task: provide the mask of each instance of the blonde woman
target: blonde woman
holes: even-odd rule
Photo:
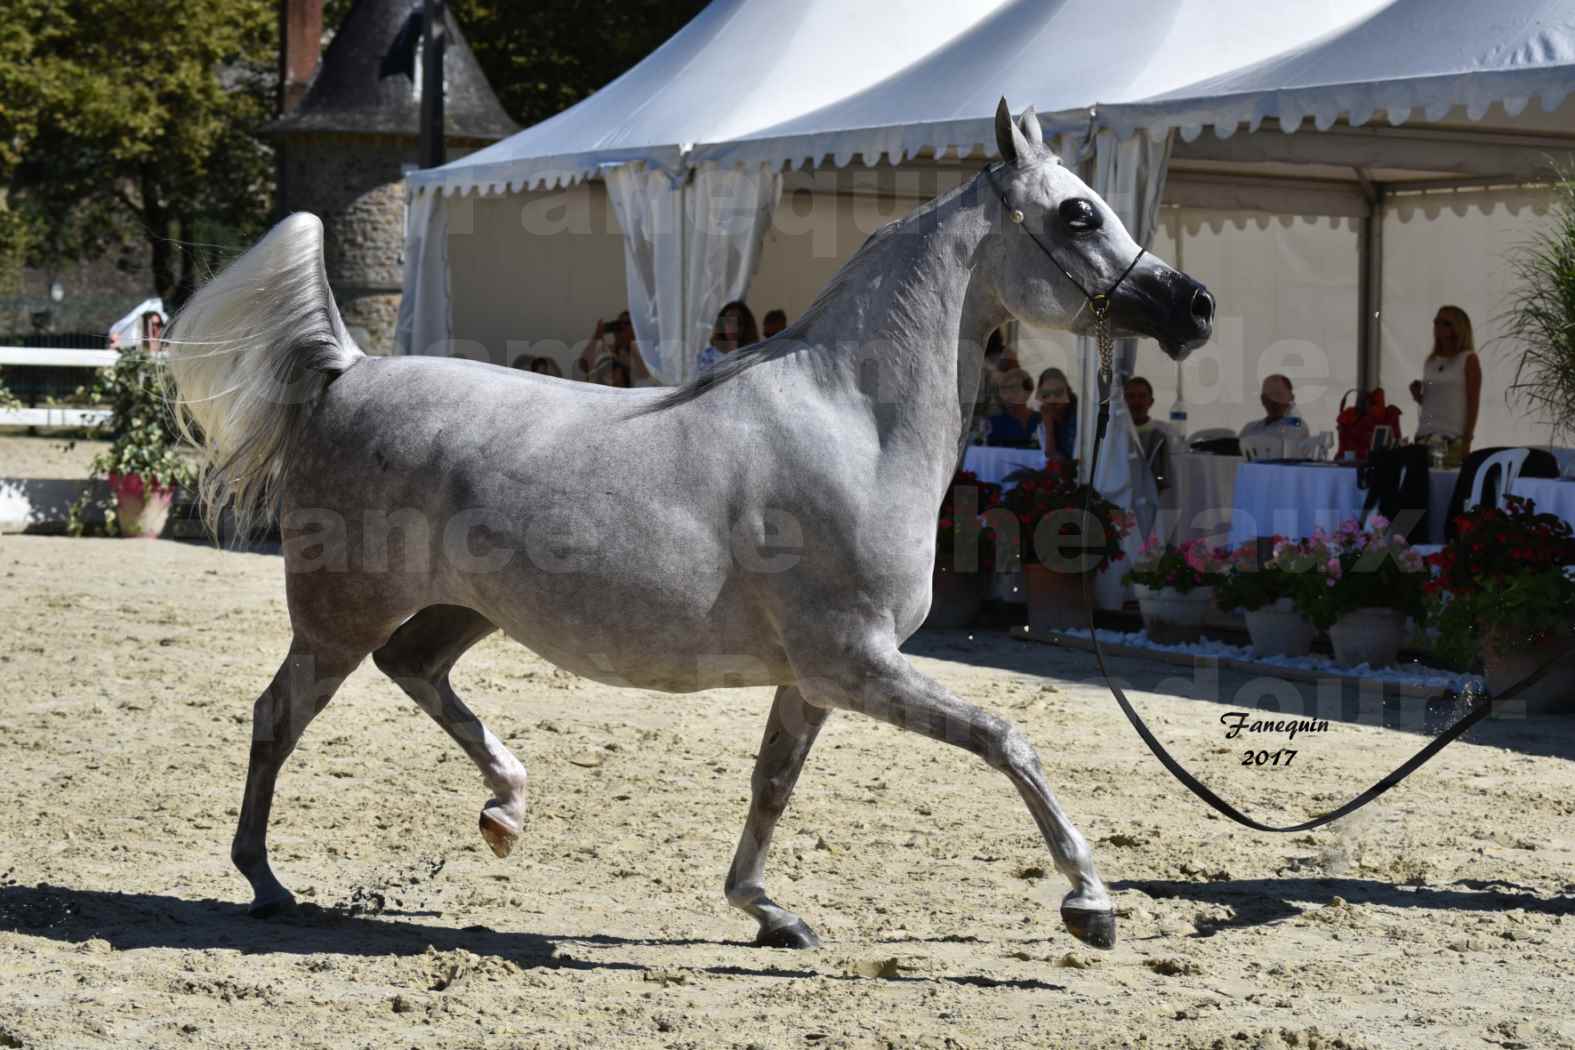
[[[1482,375],[1475,348],[1471,322],[1467,314],[1457,306],[1447,305],[1439,308],[1433,322],[1433,348],[1424,365],[1424,379],[1410,383],[1410,393],[1421,407],[1416,436],[1420,439],[1430,436],[1446,438],[1450,443],[1446,461],[1457,463],[1470,453],[1479,411]]]

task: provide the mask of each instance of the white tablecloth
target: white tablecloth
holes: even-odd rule
[[[1575,526],[1575,479],[1545,479],[1520,477],[1510,489],[1511,494],[1535,501],[1536,512],[1555,514]]]
[[[1161,495],[1161,535],[1177,544],[1197,538],[1205,538],[1215,545],[1225,543],[1233,514],[1234,487],[1237,467],[1244,462],[1243,457],[1197,453],[1174,453],[1170,459],[1171,484]]]
[[[1347,519],[1359,519],[1367,493],[1357,487],[1357,469],[1351,466],[1244,463],[1237,468],[1233,490],[1233,513],[1228,537],[1232,546],[1261,536],[1278,535],[1293,538],[1309,537],[1317,528],[1334,531]],[[1442,543],[1444,521],[1458,473],[1452,470],[1434,470],[1430,472],[1429,543]]]
[[[1001,484],[1008,475],[1025,467],[1036,470],[1044,469],[1046,458],[1041,450],[1016,448],[980,446],[970,446],[965,449],[962,469],[974,473],[980,481]]]

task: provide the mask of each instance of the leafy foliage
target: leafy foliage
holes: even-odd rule
[[[1428,586],[1429,600],[1439,632],[1435,648],[1442,660],[1457,668],[1473,664],[1486,631],[1497,627],[1518,645],[1533,644],[1575,623],[1575,580],[1568,572],[1575,563],[1575,538],[1569,524],[1554,514],[1536,514],[1534,502],[1508,496],[1505,509],[1485,505],[1458,519],[1455,540],[1427,560],[1437,569],[1437,576]]]
[[[1400,533],[1389,531],[1389,521],[1377,515],[1363,528],[1356,520],[1347,520],[1333,535],[1318,529],[1311,538],[1297,543],[1284,542],[1276,546],[1274,556],[1284,571],[1304,576],[1305,583],[1294,587],[1291,596],[1298,610],[1317,627],[1325,630],[1348,613],[1364,608],[1397,609],[1420,619],[1424,613],[1425,564]]]
[[[993,572],[996,567],[996,547],[994,531],[990,526],[991,513],[1003,505],[1002,486],[980,481],[973,472],[959,471],[948,488],[939,513],[936,549],[936,565],[943,571],[964,573]]]
[[[1076,480],[1076,464],[1055,459],[1041,471],[1018,471],[1011,477],[1017,485],[1005,495],[1004,507],[1015,521],[1017,536],[1006,535],[998,528],[996,541],[1019,556],[1024,564],[1034,561],[1054,571],[1071,572],[1101,571],[1125,556],[1121,543],[1134,527],[1134,517]]]
[[[1185,594],[1196,588],[1215,586],[1223,581],[1229,553],[1223,548],[1211,548],[1202,540],[1193,540],[1177,545],[1160,542],[1157,538],[1150,538],[1143,546],[1131,569],[1123,577],[1123,581],[1157,589],[1169,588]]]
[[[1529,411],[1553,425],[1554,436],[1575,437],[1575,173],[1568,173],[1557,183],[1553,209],[1545,229],[1509,253],[1508,262],[1519,286],[1507,310],[1499,317],[1504,330],[1520,354],[1515,380],[1507,393]]]
[[[30,262],[39,265],[98,256],[113,247],[141,237],[151,245],[154,288],[171,307],[184,302],[212,262],[208,242],[244,243],[260,232],[271,204],[272,152],[252,134],[271,114],[277,50],[276,10],[270,0],[197,0],[181,6],[178,24],[170,22],[170,5],[152,0],[11,0],[0,9],[0,177],[10,208],[27,224]]]
[[[706,7],[708,0],[628,0],[615,4],[578,0],[550,0],[518,4],[505,0],[450,0],[450,7],[505,110],[525,127],[546,119],[595,92],[647,56]],[[740,77],[750,66],[750,55],[739,54]],[[774,41],[758,40],[748,44],[764,51],[773,47]]]

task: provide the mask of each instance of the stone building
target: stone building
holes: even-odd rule
[[[324,221],[326,267],[332,290],[348,327],[367,353],[391,353],[403,279],[404,172],[417,166],[423,23],[421,0],[357,0],[332,39],[300,103],[265,129],[281,153],[279,195],[282,212],[312,211]],[[444,12],[448,43],[444,55],[446,143],[450,160],[510,135],[519,128],[503,111],[451,14]]]

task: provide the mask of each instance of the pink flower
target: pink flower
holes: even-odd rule
[[[1381,533],[1388,529],[1391,521],[1380,514],[1375,515],[1368,519],[1368,531],[1374,533]]]
[[[1326,573],[1329,577],[1331,585],[1342,576],[1342,566],[1340,560],[1336,557],[1331,557],[1327,562],[1325,566]]]

